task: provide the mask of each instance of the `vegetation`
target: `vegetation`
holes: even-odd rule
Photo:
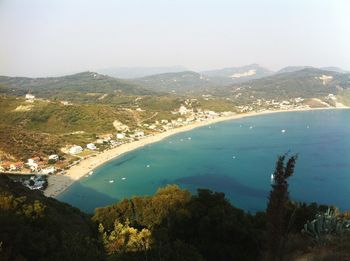
[[[24,187],[19,183],[15,183],[5,176],[0,174],[0,243],[1,241],[0,256],[1,260],[103,260],[103,250],[102,246],[97,239],[97,229],[88,216],[77,209],[51,198],[46,198],[39,192],[34,192]]]
[[[275,171],[273,177],[272,191],[270,192],[269,201],[267,209],[267,260],[282,260],[283,255],[283,251],[285,247],[286,241],[288,235],[290,223],[290,218],[287,211],[287,205],[290,200],[289,199],[288,184],[287,179],[293,175],[296,160],[296,156],[292,156],[287,162],[285,166],[284,162],[287,155],[283,155],[278,158]]]
[[[315,204],[296,203],[288,199],[288,179],[293,173],[296,157],[289,158],[285,164],[286,156],[280,156],[276,164],[275,182],[272,186],[267,212],[260,212],[253,214],[246,213],[230,204],[223,193],[214,192],[200,188],[195,196],[173,184],[159,189],[155,195],[125,199],[113,205],[96,209],[95,214],[91,217],[68,205],[43,196],[40,192],[31,191],[20,184],[12,181],[5,176],[0,176],[0,260],[184,260],[299,260],[303,259],[310,260],[347,260],[350,256],[350,235],[347,231],[350,215],[332,210],[324,214],[328,207]],[[311,231],[321,232],[319,238],[328,237],[319,244]],[[340,225],[344,228],[341,233],[336,233]],[[323,230],[312,230],[312,224]],[[304,227],[309,233],[301,232]],[[326,259],[318,259],[319,255]],[[273,243],[273,239],[280,240]],[[316,216],[318,220],[312,221]]]

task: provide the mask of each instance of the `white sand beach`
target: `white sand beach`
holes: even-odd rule
[[[169,130],[168,131],[151,136],[146,137],[140,140],[124,144],[117,147],[102,152],[93,157],[82,160],[81,162],[67,170],[66,174],[62,175],[52,175],[48,177],[48,186],[44,193],[46,196],[55,197],[67,189],[71,184],[87,174],[94,169],[110,160],[115,158],[123,154],[139,148],[152,143],[157,142],[165,138],[175,134],[188,131],[200,127],[224,121],[245,118],[243,117],[248,117],[281,112],[303,111],[310,110],[339,109],[345,109],[347,108],[308,108],[288,110],[272,110],[274,111],[267,110],[259,112],[255,112],[238,114],[234,114],[230,116],[224,116],[202,122],[198,122],[177,128]]]

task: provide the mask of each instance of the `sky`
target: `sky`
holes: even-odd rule
[[[272,70],[277,70],[288,65],[329,66],[337,66],[350,71],[350,0],[192,0],[40,0],[0,0],[0,75],[37,77],[42,76],[53,76],[112,67],[145,67],[181,65],[191,70],[203,70],[245,65],[253,63],[257,63]]]

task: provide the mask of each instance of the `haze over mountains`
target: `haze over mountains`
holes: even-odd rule
[[[113,67],[97,70],[98,73],[105,74],[114,77],[118,78],[129,79],[143,77],[151,75],[166,73],[186,71],[187,69],[185,67],[181,66],[170,66],[168,67]]]
[[[245,90],[249,93],[255,93],[264,96],[303,96],[324,95],[328,93],[335,93],[349,88],[350,74],[339,68],[334,67],[316,68],[308,66],[288,66],[276,72],[271,71],[256,64],[252,64],[241,67],[234,67],[200,72],[188,71],[169,72],[128,79],[121,79],[93,72],[86,72],[60,77],[34,78],[0,76],[0,92],[22,95],[28,92],[44,97],[68,98],[72,93],[77,92],[86,94],[97,93],[135,95],[151,95],[164,93],[185,94],[207,94],[223,96],[232,95],[238,90]],[[180,70],[184,68],[180,67],[145,68],[139,67],[134,69],[130,68],[122,69],[115,72],[121,75],[124,69],[124,75],[144,75],[155,71]]]

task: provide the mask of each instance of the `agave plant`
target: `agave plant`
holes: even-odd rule
[[[304,226],[303,232],[309,235],[314,238],[317,243],[322,243],[329,240],[333,236],[342,236],[346,232],[350,232],[350,220],[345,220],[340,218],[335,215],[334,211],[329,208],[325,213],[317,214],[314,220],[307,222]]]

